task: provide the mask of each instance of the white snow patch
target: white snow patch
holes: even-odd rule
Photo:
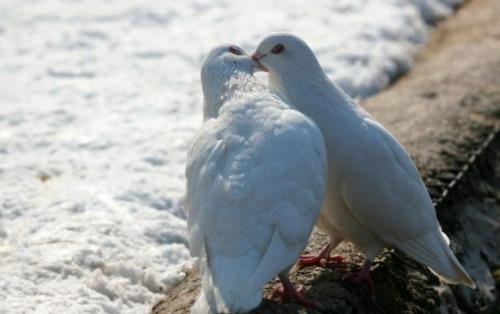
[[[184,169],[187,143],[201,121],[201,90],[199,82],[199,68],[204,54],[212,47],[224,42],[234,42],[251,51],[262,37],[273,31],[290,31],[306,39],[317,53],[328,74],[353,96],[365,96],[375,93],[411,65],[413,53],[425,39],[428,29],[427,24],[450,14],[457,0],[373,0],[269,1],[189,0],[185,1],[29,0],[2,0],[0,7],[0,313],[143,313],[149,309],[151,302],[183,276],[180,264],[189,260],[183,209]]]

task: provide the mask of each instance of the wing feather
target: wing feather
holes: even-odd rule
[[[197,134],[191,146],[186,170],[187,182],[186,202],[191,252],[196,257],[200,252],[201,243],[207,242],[207,254],[215,280],[225,270],[217,268],[216,257],[224,257],[224,268],[233,260],[240,265],[243,259],[248,268],[252,268],[251,279],[264,284],[277,274],[272,270],[277,267],[282,270],[291,265],[305,246],[319,212],[324,195],[326,180],[326,154],[323,139],[320,132],[311,120],[294,110],[288,109],[282,104],[277,105],[274,98],[235,104],[233,108],[226,108],[221,111],[218,118],[205,124]],[[275,264],[272,268],[269,261]]]
[[[361,224],[389,243],[394,244],[398,239],[413,238],[426,233],[439,227],[433,205],[423,182],[410,156],[393,136],[379,124],[373,120],[365,118],[365,129],[359,147],[362,151],[359,155],[362,159],[359,163],[370,162],[367,166],[352,170],[352,174],[343,183],[342,187],[344,198],[349,209]]]

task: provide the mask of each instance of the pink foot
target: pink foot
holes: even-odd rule
[[[298,263],[299,268],[310,266],[319,266],[325,268],[328,263],[331,262],[339,263],[343,261],[343,258],[340,256],[330,256],[332,248],[329,242],[317,255],[303,255],[299,258]]]
[[[297,290],[293,285],[288,279],[284,277],[280,277],[282,285],[283,286],[279,288],[273,293],[273,297],[278,297],[285,301],[291,300],[301,305],[311,308],[317,308],[317,304],[314,302],[308,299],[304,296],[304,289],[302,286]]]
[[[350,272],[343,276],[343,280],[347,280],[356,283],[366,283],[369,289],[370,293],[370,294],[373,298],[374,294],[374,290],[373,279],[372,280],[370,265],[371,267],[371,262],[366,262],[364,266],[357,272]]]
[[[338,263],[344,262],[342,257],[337,255],[335,256],[331,256],[311,255],[303,255],[299,257],[298,264],[299,268],[302,268],[312,266],[319,266],[325,268],[329,262]]]

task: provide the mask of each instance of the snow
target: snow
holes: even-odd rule
[[[353,96],[367,96],[375,93],[412,65],[412,57],[429,32],[428,22],[432,22],[451,13],[458,0],[315,1],[263,1],[259,2],[219,0],[156,1],[56,0],[3,0],[0,4],[0,313],[139,313],[148,311],[152,301],[182,277],[181,264],[189,260],[183,209],[185,148],[202,119],[199,68],[205,52],[222,42],[234,42],[251,51],[262,37],[273,31],[290,31],[308,40],[330,76]]]

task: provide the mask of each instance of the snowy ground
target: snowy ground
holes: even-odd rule
[[[0,5],[0,313],[145,313],[157,293],[179,278],[177,265],[189,259],[186,243],[185,219],[182,207],[186,145],[201,121],[201,91],[199,81],[199,69],[203,56],[212,46],[225,42],[235,42],[251,52],[260,38],[272,31],[291,31],[305,38],[315,50],[329,75],[352,95],[365,96],[376,92],[386,85],[391,78],[409,67],[412,55],[428,33],[425,22],[450,13],[450,7],[460,0],[374,0],[298,1],[262,1],[259,7],[248,1],[181,1],[31,0],[1,0]]]

